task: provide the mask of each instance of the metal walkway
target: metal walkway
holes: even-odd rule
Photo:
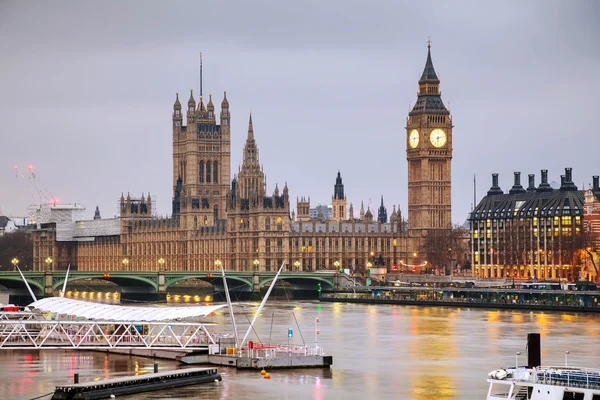
[[[202,324],[190,322],[152,322],[128,321],[124,322],[110,321],[68,320],[52,320],[40,319],[40,316],[29,313],[0,313],[0,349],[79,349],[83,350],[116,349],[181,350],[187,351],[200,350],[206,350],[210,344],[216,344],[214,335],[208,332],[206,326],[214,324]]]

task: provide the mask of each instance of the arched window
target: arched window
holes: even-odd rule
[[[198,228],[198,223],[197,216],[194,216],[194,230],[197,230]]]
[[[218,165],[217,161],[214,161],[213,166],[213,181],[214,183],[218,183]]]
[[[268,232],[269,231],[271,230],[270,223],[270,217],[266,217],[265,222],[265,228]]]
[[[218,205],[215,205],[214,208],[214,217],[215,223],[218,219]]]
[[[212,162],[208,161],[206,163],[206,182],[209,183],[211,182],[211,163]]]
[[[199,182],[202,183],[204,182],[204,162],[202,161],[200,161],[199,166]]]

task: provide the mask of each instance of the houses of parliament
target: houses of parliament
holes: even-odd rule
[[[394,205],[389,216],[382,197],[378,210],[365,209],[347,198],[341,173],[332,171],[331,218],[310,217],[310,198],[306,193],[292,196],[293,186],[268,188],[259,155],[260,131],[255,132],[251,115],[249,116],[242,165],[232,179],[231,162],[231,134],[231,120],[234,116],[225,92],[217,112],[212,97],[196,100],[192,92],[184,109],[177,94],[172,114],[173,173],[172,178],[172,214],[167,217],[157,217],[153,211],[153,201],[150,195],[138,197],[122,195],[119,202],[120,216],[103,220],[97,208],[94,220],[79,220],[72,209],[55,206],[34,232],[34,269],[43,270],[49,267],[44,261],[51,257],[53,269],[65,269],[69,264],[80,270],[110,271],[115,270],[142,271],[155,270],[212,271],[222,264],[226,270],[247,271],[274,271],[284,262],[288,271],[311,271],[336,268],[363,271],[376,256],[391,270],[401,270],[424,261],[418,255],[421,241],[432,231],[451,228],[451,191],[452,119],[441,98],[439,80],[433,66],[430,44],[428,44],[426,63],[418,85],[418,99],[407,117],[405,132],[392,132],[391,135],[404,135],[408,168],[408,218]],[[359,218],[355,218],[354,207],[359,208]]]

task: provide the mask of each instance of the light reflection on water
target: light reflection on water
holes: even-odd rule
[[[152,398],[243,399],[299,398],[322,399],[484,399],[487,392],[486,374],[492,369],[514,365],[516,351],[522,352],[520,363],[526,363],[526,334],[539,331],[542,335],[542,359],[545,364],[564,364],[564,350],[570,350],[569,364],[599,368],[600,338],[600,316],[583,314],[539,313],[458,308],[444,308],[304,302],[272,302],[265,307],[256,329],[263,341],[287,342],[287,329],[295,330],[291,344],[315,344],[314,317],[320,316],[318,342],[335,358],[332,369],[272,371],[270,380],[265,380],[256,372],[219,368],[224,380],[218,384],[122,397],[129,400]],[[52,391],[54,385],[68,383],[77,371],[82,382],[119,376],[147,373],[153,370],[153,359],[88,352],[56,351],[0,351],[0,398],[28,399]],[[236,314],[240,331],[244,332],[255,309],[246,308],[248,315]],[[210,319],[226,328],[230,326],[227,310],[222,310]],[[178,368],[177,362],[160,360],[161,370]],[[295,318],[302,328],[301,333],[295,323]]]

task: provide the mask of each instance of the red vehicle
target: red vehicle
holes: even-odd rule
[[[18,306],[11,304],[7,304],[9,305],[4,305],[0,306],[0,312],[15,312],[24,311],[24,307],[20,306]]]

